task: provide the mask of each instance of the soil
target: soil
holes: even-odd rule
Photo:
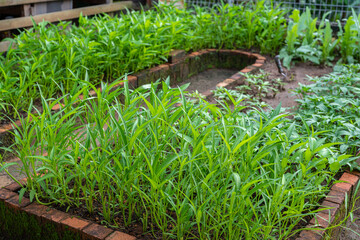
[[[284,108],[294,108],[297,104],[295,99],[299,98],[291,92],[300,85],[299,83],[306,85],[313,83],[307,79],[310,77],[317,77],[325,75],[331,73],[333,70],[333,68],[328,66],[318,66],[308,63],[296,63],[290,70],[284,69],[287,77],[283,91],[279,93],[273,98],[268,98],[263,100],[267,103],[273,108],[277,107],[280,102]],[[262,69],[269,74],[269,79],[283,78],[281,74],[278,71],[277,67],[273,58],[267,57],[266,63],[263,65]]]
[[[358,198],[357,210],[353,212],[353,221],[349,218],[345,226],[343,226],[341,231],[340,238],[339,240],[359,240],[360,238],[360,209],[359,204],[360,206],[360,201]]]
[[[188,79],[177,84],[174,84],[173,87],[180,86],[184,84],[190,83],[190,85],[187,89],[190,93],[195,91],[196,90],[200,93],[210,89],[215,89],[217,84],[232,76],[233,75],[238,72],[238,70],[226,69],[208,69],[198,74],[193,76]]]
[[[284,68],[284,70],[287,76],[287,80],[282,78],[284,77],[279,73],[273,57],[266,56],[267,60],[261,69],[268,73],[270,79],[280,78],[284,80],[285,84],[281,92],[277,93],[275,97],[268,97],[263,99],[263,101],[270,105],[272,108],[276,108],[279,103],[281,103],[283,108],[294,108],[298,103],[294,100],[298,98],[292,91],[299,86],[299,83],[306,85],[313,83],[308,81],[308,77],[316,77],[325,75],[330,73],[333,71],[332,67],[326,66],[319,66],[308,63],[297,63],[288,70]],[[220,69],[209,69],[201,73],[191,77],[187,80],[172,86],[187,84],[185,83],[191,83],[187,90],[191,93],[196,90],[200,93],[210,89],[215,89],[217,84],[223,81],[239,71],[240,70]],[[216,101],[211,101],[212,103],[216,103]]]

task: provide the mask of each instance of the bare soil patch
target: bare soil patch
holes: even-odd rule
[[[299,86],[299,83],[306,85],[313,83],[307,79],[310,77],[319,77],[331,73],[334,68],[327,66],[319,66],[308,63],[297,63],[289,70],[285,68],[284,69],[288,78],[284,80],[285,85],[281,91],[274,96],[276,97],[271,96],[261,99],[273,108],[276,108],[280,102],[284,108],[293,108],[298,104],[295,100],[300,97],[295,95],[292,91]],[[187,90],[191,93],[197,90],[200,93],[210,90],[216,89],[216,85],[221,82],[230,77],[241,70],[225,69],[214,69],[210,69],[193,76],[186,80],[172,85],[173,87],[180,86],[187,83],[191,83]],[[269,75],[269,79],[274,79],[278,78],[283,79],[283,76],[278,71],[274,58],[267,56],[267,60],[261,69]],[[216,103],[216,100],[211,99],[209,102]]]
[[[297,104],[295,100],[299,97],[292,93],[293,90],[299,86],[299,83],[306,85],[313,83],[307,79],[310,77],[317,77],[325,75],[331,73],[333,70],[333,68],[328,66],[319,66],[308,63],[296,63],[290,70],[284,69],[287,76],[287,80],[285,80],[284,91],[280,92],[273,98],[267,98],[263,100],[274,108],[281,102],[283,108],[291,108],[296,106]],[[265,72],[269,74],[270,79],[281,78],[283,77],[278,71],[277,67],[275,63],[274,58],[268,56],[266,61],[262,68]]]
[[[210,89],[215,89],[217,84],[232,76],[234,74],[238,72],[239,72],[239,70],[229,69],[219,69],[216,68],[212,69],[208,69],[196,75],[192,76],[188,79],[179,83],[173,85],[173,87],[180,86],[185,84],[190,83],[190,85],[187,89],[187,91],[192,92],[196,91],[196,90],[200,93]]]

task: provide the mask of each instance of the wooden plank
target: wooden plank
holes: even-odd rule
[[[19,5],[29,4],[36,3],[47,2],[56,1],[58,0],[0,0],[0,7],[12,6]]]
[[[30,17],[23,17],[11,19],[3,20],[0,21],[0,31],[4,31],[12,29],[16,29],[21,28],[33,26],[32,19],[37,23],[44,21],[54,22],[59,21],[74,19],[79,17],[82,12],[83,17],[84,16],[97,14],[102,13],[113,12],[123,10],[127,8],[132,9],[133,5],[132,1],[126,1],[122,2],[119,2],[111,4],[106,4],[98,5],[87,7],[68,10],[56,12],[37,15]]]

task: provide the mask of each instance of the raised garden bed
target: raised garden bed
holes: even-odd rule
[[[287,26],[282,9],[268,9],[261,1],[248,8],[223,6],[210,11],[198,8],[192,11],[167,8],[125,15],[120,20],[106,17],[80,18],[78,26],[68,26],[66,22],[56,26],[39,25],[17,39],[19,48],[9,50],[2,73],[5,80],[4,103],[1,110],[4,116],[15,116],[11,111],[27,111],[28,102],[39,98],[41,91],[46,90],[45,98],[57,97],[58,90],[65,94],[72,92],[74,100],[46,108],[47,102],[42,115],[36,115],[22,126],[16,125],[14,148],[27,180],[20,188],[16,183],[0,190],[0,228],[7,238],[23,239],[30,228],[33,233],[30,239],[48,235],[55,239],[167,238],[196,239],[322,239],[331,236],[336,239],[340,231],[336,227],[346,215],[359,180],[359,172],[344,173],[328,192],[336,176],[345,169],[360,169],[353,156],[358,153],[359,125],[357,108],[359,85],[356,81],[360,66],[350,65],[326,78],[312,79],[316,83],[310,86],[301,86],[294,91],[301,97],[288,102],[291,107],[296,100],[300,103],[296,114],[286,114],[280,105],[269,111],[263,109],[262,103],[249,104],[240,93],[223,88],[224,92],[214,92],[226,100],[213,102],[211,88],[200,92],[208,102],[194,94],[195,101],[185,93],[186,86],[175,87],[188,78],[210,68],[230,68],[253,73],[264,64],[265,58],[255,54],[238,51],[209,49],[197,52],[190,52],[204,48],[257,48],[263,53],[277,54],[287,67],[294,60],[312,61],[316,64],[331,64],[335,57],[350,63],[358,60],[358,51],[351,42],[358,42],[356,15],[348,21],[343,31],[334,40],[330,25],[324,21],[317,30],[308,11],[302,15],[295,9]],[[282,87],[262,80],[260,85],[252,84],[248,76],[243,85],[246,94],[259,96],[260,100],[277,93]],[[238,73],[216,83],[212,88],[242,84],[242,74]],[[135,72],[124,84],[114,79],[128,72]],[[184,51],[175,51],[168,62],[164,64],[171,49],[186,49],[190,54],[186,56]],[[103,83],[104,89],[95,89],[100,81],[115,82],[110,86]],[[48,222],[51,212],[56,212],[58,221]],[[31,202],[35,200],[47,204],[52,209]],[[159,83],[154,82],[167,76],[171,78]],[[5,162],[5,168],[15,163]],[[11,139],[0,139],[10,144]],[[9,134],[9,125],[3,132]],[[261,90],[266,85],[269,92]]]
[[[172,84],[180,83],[190,77],[212,68],[219,68],[236,69],[241,73],[255,72],[262,66],[266,59],[266,58],[258,54],[237,50],[224,50],[209,49],[187,54],[182,50],[173,51],[170,55],[169,62],[149,69],[144,70],[134,75],[128,75],[127,79],[131,88],[135,88],[156,81],[160,79],[164,80],[169,76]],[[18,120],[11,123],[0,125],[0,141],[5,148],[11,145],[14,139],[11,133],[14,128],[21,126],[21,121]],[[241,84],[241,80],[245,77],[238,73],[236,73],[227,79],[219,80],[218,87],[230,87],[233,83]],[[208,98],[213,95],[213,88],[207,90],[201,93]],[[55,104],[52,109],[53,111],[57,111],[61,108],[60,104]],[[96,94],[94,90],[90,90],[88,94],[90,96],[95,96]],[[119,87],[123,87],[123,83],[114,86],[114,90]],[[85,96],[79,95],[80,100]]]

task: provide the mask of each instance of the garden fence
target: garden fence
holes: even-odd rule
[[[326,17],[328,19],[332,22],[340,21],[347,18],[352,15],[352,7],[358,15],[360,12],[360,0],[297,0],[275,0],[272,2],[276,5],[280,5],[282,8],[289,9],[299,9],[301,12],[306,10],[307,7],[310,8],[313,17],[317,17],[319,20],[323,17],[325,13],[330,12]],[[212,7],[217,4],[221,4],[221,0],[185,0],[188,5],[195,5],[205,7]],[[225,3],[234,4],[239,4],[245,1],[243,0],[224,0]]]

